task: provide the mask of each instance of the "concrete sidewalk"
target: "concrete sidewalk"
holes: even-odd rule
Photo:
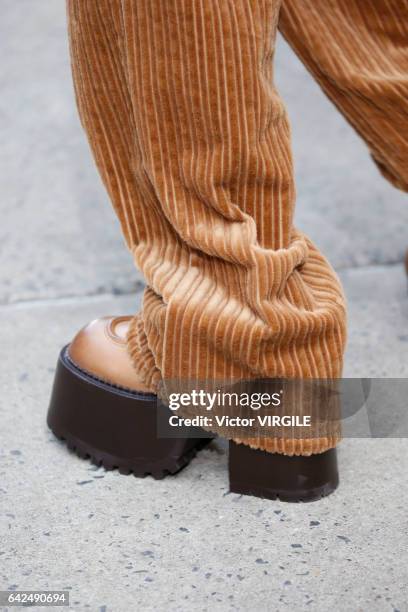
[[[228,494],[226,444],[216,441],[177,476],[158,482],[103,472],[72,454],[49,433],[44,422],[58,350],[83,323],[102,314],[135,313],[140,302],[143,281],[133,267],[118,226],[93,164],[76,115],[69,69],[63,3],[52,0],[3,0],[0,10],[0,47],[5,60],[0,67],[0,116],[2,135],[0,154],[1,207],[0,334],[2,400],[0,406],[0,589],[70,589],[72,611],[127,612],[131,610],[307,611],[408,611],[408,537],[407,502],[408,444],[406,440],[346,440],[339,449],[342,484],[336,494],[311,505],[293,505]],[[378,174],[363,145],[322,93],[282,40],[277,53],[277,80],[292,117],[298,192],[297,224],[317,242],[340,273],[349,302],[350,331],[345,376],[408,377],[408,299],[401,260],[408,243],[408,198],[387,185]]]

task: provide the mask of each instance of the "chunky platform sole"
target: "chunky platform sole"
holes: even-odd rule
[[[157,419],[161,410],[172,414],[168,408],[158,402],[155,395],[129,391],[102,381],[78,368],[69,358],[66,346],[61,352],[58,362],[47,419],[48,426],[59,439],[64,440],[69,448],[82,458],[86,458],[108,470],[117,469],[124,474],[133,474],[141,477],[149,475],[158,480],[169,474],[175,474],[188,464],[198,451],[211,441],[207,438],[180,438],[174,439],[157,437]]]
[[[314,501],[330,494],[337,488],[339,481],[336,449],[331,449],[323,453],[309,456],[288,456],[252,449],[248,446],[229,441],[229,469],[230,491],[235,493],[254,496],[273,500],[278,499],[289,502],[305,502]]]

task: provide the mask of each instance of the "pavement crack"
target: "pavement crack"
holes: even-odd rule
[[[144,290],[145,286],[144,282],[138,281],[131,288],[119,289],[114,289],[111,291],[98,291],[81,294],[63,294],[58,296],[46,297],[40,297],[5,301],[7,300],[0,301],[0,310],[5,310],[17,308],[25,308],[56,305],[70,303],[78,303],[90,301],[97,299],[105,299],[130,296],[136,296]]]

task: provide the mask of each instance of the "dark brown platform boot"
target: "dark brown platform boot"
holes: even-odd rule
[[[47,419],[50,429],[82,458],[87,458],[108,470],[117,468],[121,473],[139,476],[151,475],[157,479],[176,473],[186,466],[199,450],[209,443],[210,437],[192,437],[187,429],[184,437],[171,438],[158,436],[157,425],[159,417],[165,421],[174,413],[158,401],[156,396],[145,387],[133,367],[126,345],[130,317],[105,317],[94,321],[81,330],[70,344],[60,352]],[[229,472],[230,490],[235,493],[285,501],[313,501],[331,493],[338,485],[336,449],[313,455],[292,457],[258,450],[229,441]],[[200,435],[207,435],[201,430]]]
[[[151,475],[157,479],[177,472],[187,465],[197,452],[209,442],[209,438],[161,438],[157,436],[157,420],[161,411],[171,414],[170,410],[158,402],[156,396],[148,391],[137,377],[126,348],[126,338],[130,317],[105,317],[94,321],[80,331],[71,343],[60,352],[47,420],[48,425],[57,437],[66,441],[67,445],[81,457],[88,458],[107,469],[118,469],[121,473],[139,476]]]

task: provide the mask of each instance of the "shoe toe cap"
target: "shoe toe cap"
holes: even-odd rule
[[[148,392],[148,390],[139,378],[127,350],[126,339],[131,317],[118,317],[106,316],[92,321],[78,332],[68,348],[68,354],[73,363],[82,370],[104,381],[117,386],[136,391]]]

